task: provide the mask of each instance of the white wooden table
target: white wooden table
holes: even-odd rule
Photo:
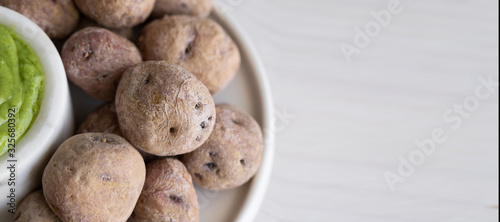
[[[274,96],[278,130],[277,135],[275,164],[267,195],[255,221],[498,221],[498,164],[499,89],[497,84],[488,88],[481,85],[490,77],[497,82],[499,69],[498,62],[498,1],[491,0],[217,0],[246,30],[261,56],[268,72]],[[361,34],[354,30],[365,30],[368,25],[368,33]],[[377,21],[372,12],[380,16]],[[388,12],[392,18],[384,17]]]

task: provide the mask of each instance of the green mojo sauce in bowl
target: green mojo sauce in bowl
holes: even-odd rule
[[[34,121],[39,111],[43,97],[44,81],[44,76],[42,67],[38,57],[31,47],[15,33],[5,26],[0,25],[0,157],[9,150],[15,152],[13,148],[8,145],[17,143],[28,130]]]

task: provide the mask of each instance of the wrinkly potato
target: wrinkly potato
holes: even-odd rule
[[[91,132],[98,133],[111,133],[124,137],[120,129],[116,112],[116,108],[114,103],[106,103],[97,108],[92,112],[91,112],[80,126],[77,132],[78,134],[83,133],[87,133]],[[157,158],[157,156],[138,150],[141,155],[146,163],[151,161]]]
[[[65,37],[73,31],[77,25],[80,15],[73,2],[73,0],[35,0],[37,1],[29,0],[0,0],[0,5],[14,10],[26,16],[44,30],[50,38],[60,39]]]
[[[214,94],[225,88],[234,77],[239,67],[241,59],[238,48],[231,38],[222,28],[222,27],[212,20],[182,15],[166,16],[161,19],[154,20],[143,29],[141,35],[138,40],[138,46],[145,61],[150,60],[163,60],[173,64],[179,65],[189,71],[194,75]]]
[[[120,28],[114,29],[110,28],[106,28],[107,29],[112,32],[116,34],[124,37],[133,42],[137,40],[139,33],[140,35],[140,31],[139,27],[126,27],[124,28]],[[79,30],[90,27],[96,27],[105,28],[102,25],[100,25],[95,21],[85,16],[81,16],[81,17],[75,30]]]
[[[90,113],[84,121],[80,126],[76,134],[92,132],[105,133],[110,133],[122,136],[122,134],[119,127],[118,122],[115,105],[114,103],[107,103],[100,106]]]
[[[143,61],[138,50],[134,44],[125,38],[102,28],[90,27],[78,31],[71,36],[64,44],[61,54],[68,78],[85,92],[89,95],[97,99],[107,101],[112,101],[115,96],[117,86],[123,72],[129,67]]]
[[[152,13],[153,17],[160,17],[166,14],[172,15],[177,14],[181,14],[202,17],[207,17],[212,9],[213,7],[213,0],[156,0],[155,6]]]
[[[132,27],[141,23],[144,22],[151,13],[154,7],[155,0],[108,0],[104,1],[100,0],[74,0],[81,12],[101,25],[108,28],[119,28]]]
[[[32,221],[43,222],[62,222],[51,210],[48,205],[43,194],[43,192],[41,189],[31,193],[26,196],[19,205],[16,211],[15,217],[14,218],[14,222],[28,222]]]
[[[207,141],[200,147],[192,152],[182,156],[182,160],[193,177],[194,182],[200,186],[212,190],[223,190],[237,187],[249,181],[256,173],[260,165],[264,145],[262,132],[258,124],[252,117],[241,110],[231,105],[225,104],[216,105],[217,117],[213,132]]]
[[[135,208],[133,214],[130,218],[132,222],[157,222],[170,221],[197,222],[199,217],[199,212],[197,198],[190,174],[185,167],[178,159],[171,158],[157,160],[148,164],[146,169],[147,171],[146,181],[143,190]]]
[[[73,136],[62,143],[50,160],[44,171],[42,179],[43,190],[47,203],[54,213],[64,221],[126,221],[131,214],[139,197],[144,184],[146,173],[145,164],[139,153],[125,139],[113,134],[91,133],[85,133]]]
[[[208,137],[212,131],[215,118],[215,107],[213,99],[207,88],[191,74],[181,67],[163,61],[145,62],[129,68],[123,75],[117,90],[115,102],[119,125],[124,137],[137,148],[149,153],[159,156],[172,156],[190,152],[200,146]]]

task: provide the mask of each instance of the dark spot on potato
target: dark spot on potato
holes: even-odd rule
[[[244,166],[245,165],[245,161],[246,160],[242,159],[240,160],[240,164]]]
[[[216,156],[218,154],[215,152],[209,152],[209,156],[212,157]]]
[[[191,35],[187,38],[185,45],[186,44],[184,51],[182,51],[180,56],[180,60],[185,60],[189,57],[190,57],[193,51],[194,43],[197,36],[197,32],[195,28],[194,27],[191,31]]]
[[[242,123],[237,120],[234,120],[233,118],[232,122],[237,125],[240,126],[242,126]]]
[[[201,109],[203,106],[204,105],[200,102],[199,102],[195,105],[195,109]]]
[[[218,167],[216,163],[212,162],[208,163],[204,164],[204,165],[207,169],[211,171],[218,170]]]
[[[186,8],[187,10],[188,6],[185,2],[183,2],[180,4],[182,8]]]
[[[189,56],[192,50],[192,46],[190,42],[186,48],[184,52],[184,56],[187,57]]]
[[[194,174],[197,179],[201,181],[202,180],[202,176],[198,173],[196,173]]]
[[[144,83],[145,85],[149,83],[151,79],[151,74],[149,74],[144,81]]]
[[[109,77],[109,74],[102,74],[104,75],[100,75],[95,78],[99,81],[101,81]]]
[[[205,129],[207,126],[205,122],[206,121],[204,121],[200,123],[200,127],[203,129]]]
[[[175,133],[176,129],[173,127],[172,126],[169,130],[170,133]]]
[[[202,138],[203,137],[199,135],[196,137],[196,141],[200,141]]]
[[[182,198],[179,197],[175,195],[171,195],[169,196],[170,200],[171,200],[175,203],[177,204],[181,204],[183,203]]]
[[[210,121],[212,121],[213,117],[211,116],[207,119]]]

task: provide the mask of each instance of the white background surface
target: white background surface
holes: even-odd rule
[[[259,52],[268,72],[274,96],[278,127],[275,164],[269,189],[256,221],[498,221],[498,100],[498,86],[490,97],[480,103],[456,129],[450,128],[455,124],[444,121],[443,114],[469,96],[474,96],[476,87],[480,84],[478,78],[490,74],[498,82],[498,0],[400,0],[404,11],[393,16],[391,22],[358,54],[352,55],[352,62],[348,63],[338,46],[343,42],[353,44],[356,26],[362,28],[370,21],[375,21],[369,12],[387,9],[388,0],[217,0],[229,7],[226,13],[233,16],[245,29]],[[406,158],[418,149],[414,141],[429,138],[434,128],[442,128],[446,135],[446,142],[437,145],[435,152],[424,160],[404,182],[396,184],[396,190],[392,192],[383,174],[390,171],[398,175],[399,156]]]

